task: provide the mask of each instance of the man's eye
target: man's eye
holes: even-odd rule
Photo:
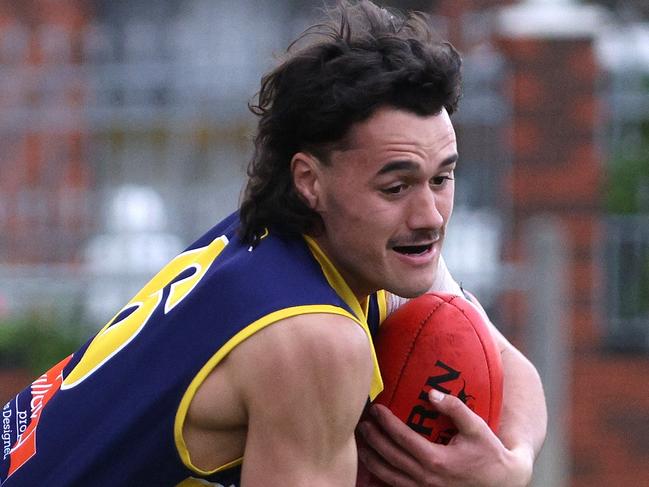
[[[398,194],[402,192],[406,189],[407,189],[407,185],[405,184],[400,184],[392,186],[391,186],[382,190],[385,194],[389,194],[391,195]]]
[[[447,181],[451,181],[455,179],[453,177],[446,175],[448,176],[440,176],[432,178],[432,185],[435,186],[440,186],[444,185]]]

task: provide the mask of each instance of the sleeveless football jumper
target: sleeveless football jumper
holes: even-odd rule
[[[347,316],[365,330],[375,367],[369,398],[372,400],[383,388],[370,336],[385,315],[385,293],[375,293],[362,307],[333,265],[310,238],[287,238],[269,232],[252,248],[242,242],[237,234],[239,219],[236,213],[222,221],[161,270],[144,288],[80,349],[41,376],[2,408],[2,456],[0,460],[0,483],[1,487],[142,486],[239,486],[241,457],[212,471],[204,471],[192,464],[182,433],[190,402],[203,381],[233,348],[258,331],[282,319],[312,313],[326,313]]]

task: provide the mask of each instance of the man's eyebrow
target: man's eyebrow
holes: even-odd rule
[[[419,169],[420,165],[412,161],[404,160],[400,161],[394,161],[386,164],[378,171],[377,175],[381,175],[392,172],[399,171],[415,171]]]
[[[457,153],[454,153],[441,162],[440,167],[444,167],[450,165],[451,165],[457,162],[459,157]]]
[[[399,171],[416,171],[420,169],[420,165],[415,162],[407,160],[403,160],[397,161],[390,162],[383,166],[377,173],[377,175],[383,175],[387,173]],[[443,160],[440,164],[440,168],[456,163],[458,159],[458,154],[456,153]]]

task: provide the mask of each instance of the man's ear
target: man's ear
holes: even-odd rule
[[[298,193],[305,201],[310,208],[314,210],[318,207],[321,186],[319,181],[320,173],[320,164],[316,158],[309,154],[304,152],[298,152],[293,157],[291,161],[291,171],[294,185]]]

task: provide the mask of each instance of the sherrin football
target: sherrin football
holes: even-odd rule
[[[483,314],[465,298],[450,294],[428,293],[407,302],[390,315],[381,325],[375,344],[379,364],[384,382],[384,390],[374,401],[386,406],[412,429],[433,442],[447,444],[457,431],[449,418],[438,413],[428,400],[428,392],[432,388],[458,397],[496,432],[499,424],[503,392],[503,375],[500,354]]]

